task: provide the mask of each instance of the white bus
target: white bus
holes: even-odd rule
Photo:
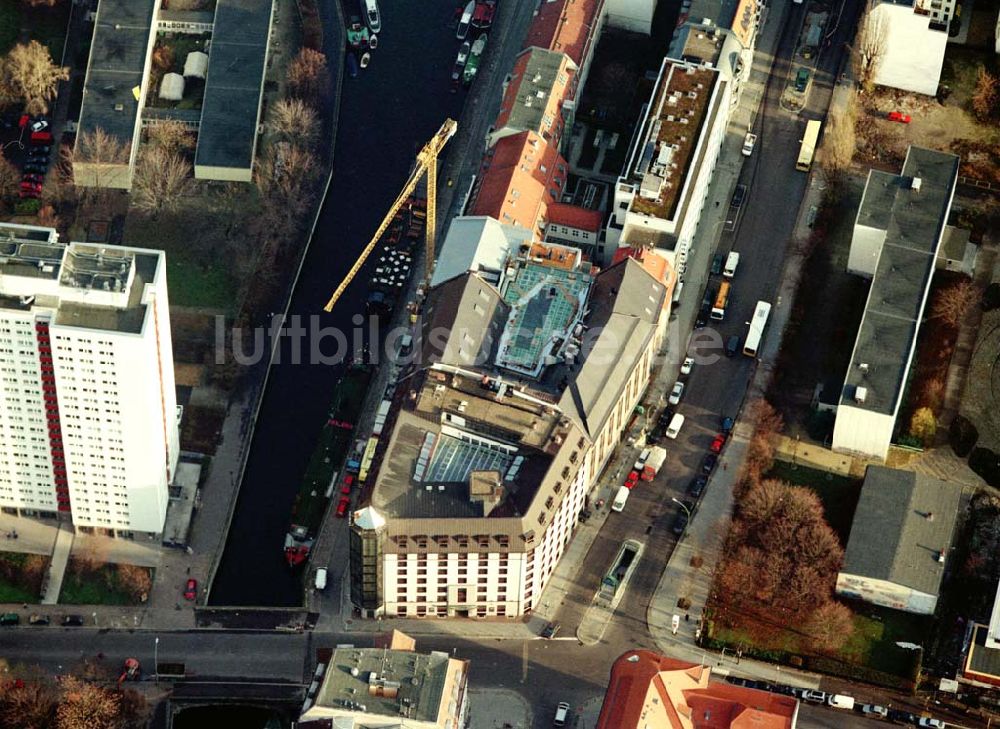
[[[771,308],[771,304],[764,301],[758,301],[749,328],[744,345],[743,352],[746,356],[756,357],[759,347],[765,331]]]

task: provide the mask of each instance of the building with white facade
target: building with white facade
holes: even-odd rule
[[[370,500],[351,515],[351,599],[366,615],[464,617],[521,616],[532,612],[573,534],[581,510],[645,390],[669,312],[669,282],[658,280],[638,261],[630,257],[599,273],[572,247],[534,243],[509,258],[495,284],[475,272],[464,273],[431,288],[414,339],[418,358],[402,376],[372,461]]]
[[[961,487],[923,474],[877,466],[868,466],[836,585],[836,593],[841,596],[912,613],[932,615],[935,611],[961,507]]]
[[[0,447],[0,506],[28,515],[69,517],[75,526],[125,537],[162,533],[171,483],[179,456],[178,410],[175,396],[165,257],[161,251],[82,243],[58,244],[54,229],[0,225]]]
[[[614,188],[614,205],[606,231],[605,244],[597,250],[601,259],[610,260],[618,246],[645,247],[686,252],[696,230],[725,133],[730,110],[731,83],[719,70],[700,64],[666,58],[663,62],[645,114],[631,142],[626,165]]]
[[[832,442],[833,449],[885,459],[889,449],[936,264],[957,181],[960,159],[956,155],[910,146],[900,175],[871,170],[857,215],[847,270],[873,279],[838,406]]]
[[[453,658],[444,652],[417,653],[413,639],[395,630],[388,641],[378,637],[374,648],[342,646],[335,649],[327,663],[321,665],[316,677],[321,682],[317,688],[311,687],[297,726],[303,729],[390,729],[463,729],[467,725],[469,701],[468,686],[469,662]]]
[[[651,34],[653,17],[657,6],[657,0],[606,0],[605,5],[608,26],[632,32],[647,34]]]
[[[943,18],[949,6],[953,13],[955,3],[927,2],[925,8],[911,0],[910,2],[879,2],[873,5],[869,17],[869,32],[884,38],[884,52],[875,76],[875,84],[933,96],[937,93],[948,37],[948,23],[951,17]],[[935,19],[931,12],[938,14],[943,19]],[[934,4],[942,6],[932,11]]]

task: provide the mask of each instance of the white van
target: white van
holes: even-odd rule
[[[618,491],[611,506],[612,511],[618,512],[622,512],[629,496],[630,490],[625,486],[621,486]]]
[[[675,304],[680,300],[681,293],[684,285],[684,281],[678,280],[675,285],[672,297],[672,303]]]
[[[314,580],[315,589],[321,591],[326,589],[328,572],[327,568],[322,567],[317,569],[315,576],[315,582]]]
[[[677,412],[672,418],[665,432],[666,437],[673,439],[676,439],[685,421],[685,416]]]
[[[638,458],[633,465],[633,469],[640,472],[644,469],[646,463],[652,451],[648,448],[644,448],[641,452]]]
[[[725,278],[733,278],[739,263],[740,254],[734,251],[729,253],[724,267],[723,274]]]
[[[848,710],[853,710],[855,703],[855,699],[850,696],[838,694],[831,694],[827,699],[827,704],[833,708]]]
[[[568,718],[570,707],[568,703],[564,702],[560,702],[557,706],[556,712],[553,721],[553,726],[560,727],[565,726]]]

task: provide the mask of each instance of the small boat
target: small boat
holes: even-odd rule
[[[472,28],[478,30],[485,30],[490,28],[492,24],[496,10],[496,4],[495,0],[479,0],[476,4],[470,23]]]
[[[371,50],[376,50],[378,43],[378,35],[372,34],[369,40],[369,46]]]
[[[460,19],[456,33],[456,37],[460,40],[464,41],[468,34],[472,17],[476,4],[476,0],[469,0],[463,11],[462,15]]]
[[[284,552],[286,561],[291,569],[300,566],[307,560],[312,547],[315,541],[307,528],[303,526],[292,524],[286,535],[284,545]]]
[[[370,43],[370,35],[369,30],[362,22],[359,16],[353,15],[349,19],[347,31],[347,43],[350,48],[367,48]]]
[[[351,78],[357,78],[359,74],[359,66],[358,59],[354,52],[349,51],[346,60],[346,65],[348,73]]]
[[[366,14],[367,23],[373,33],[377,33],[381,31],[381,22],[379,10],[376,0],[365,0]]]
[[[463,84],[470,85],[477,72],[480,61],[488,39],[488,35],[484,33],[478,37],[471,47],[470,54],[467,62],[463,71]]]
[[[471,49],[471,44],[467,41],[463,43],[458,52],[455,65],[460,68],[464,67],[468,60]]]
[[[366,51],[361,55],[359,64],[361,69],[367,68],[371,59],[371,53]]]

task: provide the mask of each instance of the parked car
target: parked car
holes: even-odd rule
[[[718,456],[714,454],[707,454],[703,459],[701,465],[701,472],[707,476],[710,474],[715,467],[718,461]]]
[[[801,700],[811,703],[822,704],[826,703],[829,695],[825,692],[817,690],[804,690],[800,696]]]
[[[712,275],[717,275],[721,274],[725,259],[724,255],[720,253],[716,253],[713,257],[710,271]]]
[[[702,494],[707,484],[707,477],[703,475],[699,475],[691,481],[687,491],[688,495],[697,498]]]
[[[734,424],[734,419],[731,417],[722,417],[720,427],[721,432],[728,436],[731,432],[733,428]]]
[[[735,189],[731,201],[731,206],[735,208],[740,208],[745,199],[747,191],[747,185],[743,184],[738,184]]]
[[[923,717],[919,719],[918,727],[926,727],[934,729],[945,729],[945,723],[941,720],[935,718]]]
[[[866,704],[862,704],[859,708],[860,712],[866,716],[874,718],[881,718],[883,719],[888,718],[888,709],[880,705]]]
[[[797,74],[795,82],[795,90],[801,93],[805,91],[808,85],[810,77],[810,71],[806,68],[800,68]]]
[[[25,180],[20,183],[20,189],[32,191],[40,193],[42,190],[42,185],[41,183],[28,180]]]
[[[51,147],[46,145],[39,146],[35,146],[30,148],[28,152],[28,157],[38,157],[42,156],[47,157],[49,156],[51,151]]]
[[[548,622],[540,636],[545,639],[551,639],[555,638],[561,627],[560,623],[554,622]]]
[[[686,528],[689,520],[687,513],[683,508],[679,506],[672,525],[672,532],[677,536],[682,535]]]
[[[691,372],[695,363],[694,358],[688,357],[683,360],[680,370],[680,375],[689,375]]]
[[[47,130],[31,132],[30,139],[32,145],[51,145],[54,141],[53,135]]]
[[[627,476],[625,481],[623,485],[630,490],[635,487],[639,480],[639,472],[633,469]]]
[[[553,721],[553,726],[560,727],[565,726],[569,718],[570,706],[567,702],[560,702],[557,706],[556,712]]]
[[[342,496],[339,501],[336,510],[336,515],[338,518],[342,518],[346,517],[347,512],[350,507],[350,498],[346,496]]]
[[[36,614],[32,614],[29,618],[29,624],[39,626],[46,626],[50,624],[50,618],[46,615]]]
[[[26,164],[22,168],[25,173],[36,173],[41,174],[45,173],[47,169],[47,165],[42,164],[37,162],[30,162]]]
[[[40,118],[33,122],[32,122],[30,127],[32,132],[40,132],[49,128],[49,121],[43,118]]]
[[[24,181],[42,183],[44,180],[44,176],[40,174],[34,173],[27,173],[23,175],[22,180]]]
[[[740,336],[735,334],[729,337],[726,343],[725,352],[726,356],[731,358],[735,356],[739,350],[740,346]]]
[[[193,578],[189,578],[186,582],[185,588],[183,593],[184,599],[191,601],[196,600],[198,585],[197,580]]]
[[[892,111],[887,114],[887,119],[890,121],[897,122],[905,124],[909,124],[912,119],[911,115],[898,111]]]
[[[341,494],[345,495],[349,495],[351,492],[351,487],[346,484],[342,485],[342,486],[340,490]]]
[[[702,307],[699,312],[696,318],[694,328],[699,329],[704,328],[707,324],[710,317],[710,312],[711,306],[707,307]]]
[[[712,442],[710,446],[710,451],[715,454],[720,454],[726,440],[726,436],[720,433],[716,435]]]
[[[742,154],[745,156],[751,156],[754,149],[755,144],[757,140],[757,136],[748,131],[745,137],[742,149]]]
[[[82,615],[75,614],[64,615],[60,624],[65,627],[79,627],[84,625],[84,619]]]
[[[11,612],[0,614],[0,626],[14,626],[20,624],[20,619],[19,614]]]
[[[678,405],[684,393],[685,384],[679,381],[675,383],[667,402],[671,405]]]
[[[920,717],[907,711],[892,709],[890,709],[888,715],[889,722],[900,723],[916,725]]]

